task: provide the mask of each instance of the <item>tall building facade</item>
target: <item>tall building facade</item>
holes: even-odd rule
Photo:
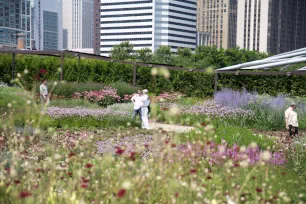
[[[25,49],[31,49],[31,0],[0,0],[0,46],[8,48],[17,48],[17,33],[21,33],[25,34],[26,38],[25,43]]]
[[[144,48],[149,48],[154,52],[159,46],[170,46],[172,52],[177,52],[178,48],[185,48],[195,49],[196,45],[196,22],[197,0],[145,0],[141,1],[137,0],[126,1],[120,0],[101,0],[101,54],[108,56],[113,46],[124,41],[128,41],[133,44],[135,51]]]
[[[32,41],[33,39],[32,49],[43,50],[62,50],[63,46],[63,32],[62,17],[63,15],[62,0],[52,0],[54,1],[46,0],[33,0],[32,9]]]
[[[93,48],[94,24],[95,24],[94,19],[94,0],[63,0],[63,30],[64,28],[63,35],[63,41],[64,49],[68,49],[70,50],[74,49],[87,48]]]
[[[236,46],[237,19],[237,1],[241,0],[198,0],[198,6],[197,27],[197,31],[202,32],[209,33],[210,39],[209,37],[208,44],[210,46],[215,46],[218,48],[223,48],[227,49]]]
[[[304,47],[306,47],[306,1],[302,0],[244,0],[238,2],[238,9],[237,16],[238,14],[237,33],[237,45],[243,48],[276,54],[286,52]]]
[[[92,18],[94,18],[93,35],[93,49],[95,54],[99,55],[100,53],[100,34],[101,36],[100,29],[100,17],[101,19],[100,12],[100,8],[101,4],[100,0],[94,0],[94,13],[93,11],[94,17]]]

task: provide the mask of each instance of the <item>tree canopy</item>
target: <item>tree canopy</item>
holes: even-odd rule
[[[115,45],[111,51],[111,57],[115,59],[124,60],[134,60],[149,63],[153,63],[173,65],[182,66],[190,68],[208,68],[206,67],[220,68],[228,66],[261,59],[268,57],[268,54],[255,51],[251,51],[237,47],[228,49],[218,49],[215,47],[205,46],[201,46],[197,47],[194,52],[188,48],[179,48],[177,53],[171,52],[171,48],[168,46],[161,46],[153,53],[151,49],[145,48],[136,51],[133,49],[133,45],[128,42],[122,42],[121,44]]]

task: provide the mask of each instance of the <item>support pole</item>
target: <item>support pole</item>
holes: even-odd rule
[[[15,61],[16,55],[13,51],[12,56],[12,68],[11,66],[12,70],[11,69],[12,73],[11,72],[12,75],[11,77],[13,81],[14,79],[15,65]]]
[[[214,94],[216,94],[218,90],[217,86],[218,84],[218,73],[219,72],[215,71],[214,84]]]
[[[78,58],[78,65],[79,71],[81,67],[79,66],[81,66],[80,63],[81,57],[79,53]]]
[[[137,63],[134,63],[133,68],[133,87],[136,87],[136,79],[137,67]]]
[[[60,77],[60,81],[63,81],[64,79],[64,72],[63,74],[64,70],[64,53],[62,53],[61,56],[61,64]]]

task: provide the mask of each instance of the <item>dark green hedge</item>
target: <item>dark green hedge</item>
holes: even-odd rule
[[[146,88],[157,93],[168,91],[178,91],[188,95],[188,96],[205,97],[213,95],[213,87],[214,75],[206,73],[202,73],[178,71],[170,71],[170,79],[168,80],[162,77],[152,77],[151,72],[151,68],[145,67],[138,67],[137,72],[137,85],[141,87]],[[132,74],[132,66],[115,63],[96,60],[86,59],[81,59],[81,68],[78,67],[76,58],[67,56],[64,63],[64,80],[74,82],[88,82],[111,83],[120,81],[132,84],[133,77]],[[284,76],[279,77],[273,76],[246,76],[220,75],[218,83],[219,89],[226,88],[240,89],[244,87],[248,90],[255,90],[261,93],[267,93],[272,95],[276,95],[280,93],[299,96],[306,95],[306,76],[294,76],[290,77]],[[15,73],[22,73],[25,69],[29,70],[29,74],[24,77],[24,83],[28,85],[32,84],[34,80],[33,77],[38,73],[40,69],[46,69],[47,73],[45,77],[49,80],[59,80],[59,75],[58,70],[60,66],[60,58],[29,55],[17,55]],[[0,81],[10,84],[11,76],[11,55],[4,54],[0,54]]]

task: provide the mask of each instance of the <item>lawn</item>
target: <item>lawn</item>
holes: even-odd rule
[[[72,92],[52,101],[49,105],[44,107],[36,101],[35,94],[20,88],[0,87],[0,129],[2,133],[0,139],[0,203],[204,203],[306,203],[306,142],[302,136],[289,145],[282,138],[265,135],[258,132],[279,130],[283,127],[282,114],[291,99],[283,98],[283,107],[270,96],[259,96],[254,93],[248,100],[238,103],[245,92],[237,93],[227,89],[214,99],[187,98],[178,93],[165,93],[158,96],[152,96],[152,118],[160,122],[193,126],[195,130],[185,133],[177,133],[160,130],[139,130],[139,121],[131,121],[130,116],[133,106],[129,101],[132,91],[123,85],[94,85],[98,90],[79,90],[70,83]],[[297,100],[302,132],[304,129],[305,113],[302,100]],[[222,103],[225,92],[236,96],[231,98],[235,103]],[[88,97],[87,92],[93,91],[94,98]],[[79,97],[73,97],[73,92],[80,93]]]

